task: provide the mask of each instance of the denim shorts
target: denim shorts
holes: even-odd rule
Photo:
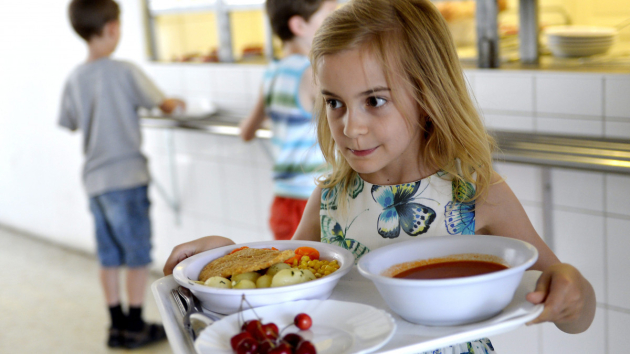
[[[149,216],[150,203],[147,193],[148,189],[146,185],[139,187],[109,192],[90,198],[89,202],[91,211],[94,217],[96,230],[97,251],[102,267],[116,267],[124,265],[131,267],[140,267],[151,263],[150,253],[151,249],[151,228]]]

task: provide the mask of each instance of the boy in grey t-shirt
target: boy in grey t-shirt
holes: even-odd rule
[[[150,179],[146,159],[141,152],[141,133],[137,111],[139,107],[152,108],[158,106],[164,113],[170,113],[184,102],[174,99],[166,99],[160,90],[134,64],[110,59],[120,39],[119,6],[112,0],[73,0],[69,7],[70,20],[74,29],[87,43],[89,55],[88,60],[73,71],[66,82],[62,97],[59,124],[73,131],[78,129],[82,130],[85,161],[83,172],[83,181],[90,200],[90,208],[95,220],[98,258],[101,264],[100,278],[111,317],[111,324],[107,343],[109,347],[135,348],[166,338],[162,325],[145,323],[142,319],[142,308],[145,294],[151,246],[151,234],[147,188]],[[122,265],[128,266],[127,275],[128,314],[125,315],[121,306],[119,288],[119,271]]]

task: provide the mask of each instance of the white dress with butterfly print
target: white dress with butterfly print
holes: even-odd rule
[[[455,234],[474,234],[475,226],[474,203],[461,203],[453,201],[455,193],[466,196],[474,194],[474,187],[471,183],[461,184],[456,190],[451,176],[441,171],[419,181],[405,184],[383,186],[370,184],[357,175],[345,196],[341,196],[339,186],[331,189],[323,189],[320,207],[321,241],[340,246],[349,250],[355,255],[355,261],[371,250],[396,242],[405,241],[421,237]],[[495,353],[489,339],[482,339],[435,350],[429,353],[452,354],[484,354]],[[341,197],[346,198],[346,210],[342,213],[338,208],[338,202]]]

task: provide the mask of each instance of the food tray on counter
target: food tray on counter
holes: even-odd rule
[[[365,304],[388,312],[394,319],[396,326],[394,333],[390,340],[374,352],[392,354],[417,353],[507,332],[514,330],[537,317],[543,309],[543,305],[533,305],[525,300],[525,295],[534,289],[541,272],[533,271],[526,271],[512,301],[503,312],[487,320],[471,324],[458,326],[433,327],[414,324],[406,321],[389,309],[372,282],[362,277],[354,267],[351,271],[342,278],[331,295],[330,299],[335,300]],[[151,287],[172,349],[175,354],[195,354],[194,345],[183,328],[182,317],[171,295],[171,291],[179,286],[171,275],[154,281]]]

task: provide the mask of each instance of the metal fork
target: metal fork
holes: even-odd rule
[[[182,304],[181,298],[176,289],[172,289],[171,292],[171,294],[176,304],[179,309],[182,316],[184,316],[186,313],[186,307],[185,309],[183,302]]]

